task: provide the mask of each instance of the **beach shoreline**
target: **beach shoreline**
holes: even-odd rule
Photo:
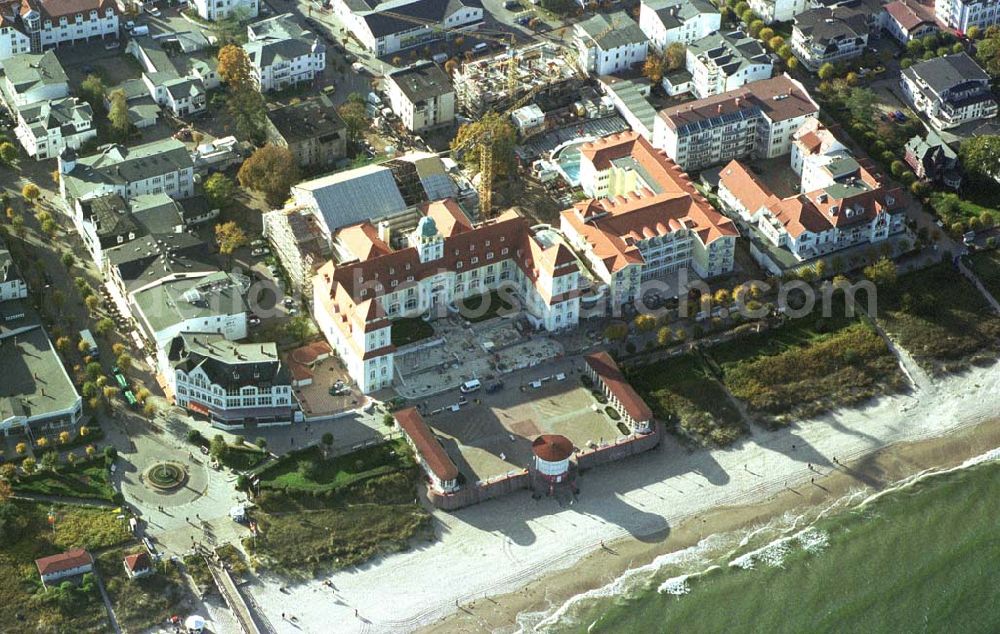
[[[416,544],[410,549],[279,591],[278,584],[267,582],[244,587],[276,632],[325,632],[333,621],[341,632],[515,631],[517,614],[555,609],[567,598],[612,581],[626,569],[697,541],[703,536],[758,523],[799,504],[814,503],[865,484],[876,490],[924,468],[947,467],[1000,445],[1000,363],[924,383],[910,393],[884,397],[859,408],[847,409],[771,432],[759,429],[727,449],[686,449],[668,435],[656,450],[588,471],[580,476],[580,498],[562,506],[553,498],[534,499],[523,491],[450,513],[434,512],[436,541]],[[296,627],[281,622],[280,614],[295,605]],[[848,464],[854,476],[837,475]]]
[[[458,611],[435,623],[424,626],[417,632],[460,633],[489,631],[499,634],[521,630],[516,617],[528,613],[551,613],[553,608],[587,592],[612,584],[630,570],[649,565],[658,557],[696,546],[707,537],[737,531],[747,531],[789,513],[798,515],[835,501],[859,490],[865,491],[865,497],[879,493],[919,474],[944,472],[988,451],[1000,447],[1000,417],[960,430],[954,434],[917,441],[896,443],[876,450],[864,457],[817,474],[815,483],[805,482],[757,503],[728,507],[717,507],[681,523],[652,544],[631,538],[622,538],[588,554],[569,570],[562,570],[534,580],[518,591],[486,598],[461,606]]]

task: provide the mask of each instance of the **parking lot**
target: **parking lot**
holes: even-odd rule
[[[482,390],[468,396],[467,402],[456,411],[448,409],[435,414],[431,412],[461,398],[454,393],[429,405],[425,420],[438,436],[446,450],[469,482],[483,481],[528,467],[532,460],[531,443],[540,434],[561,434],[570,439],[577,448],[583,448],[616,438],[622,434],[580,380],[582,361],[565,360],[557,363],[524,370],[503,378],[504,388],[492,394]],[[560,380],[556,378],[560,373],[565,377]]]

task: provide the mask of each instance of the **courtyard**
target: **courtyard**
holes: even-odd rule
[[[599,403],[579,379],[583,361],[576,359],[557,362],[519,372],[504,378],[504,387],[493,393],[482,390],[464,398],[453,394],[426,404],[425,419],[468,482],[487,481],[528,467],[532,460],[531,442],[540,434],[560,434],[570,439],[578,449],[608,442],[622,435],[615,422],[605,412],[605,406]]]

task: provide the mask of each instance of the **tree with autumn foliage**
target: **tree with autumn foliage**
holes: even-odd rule
[[[242,165],[237,175],[240,186],[262,192],[265,196],[269,204],[276,206],[282,204],[289,194],[290,187],[299,180],[299,172],[297,164],[291,152],[286,148],[275,145],[268,144],[255,151]]]

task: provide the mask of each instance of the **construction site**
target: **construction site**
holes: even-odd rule
[[[493,56],[464,63],[453,75],[457,109],[466,116],[475,118],[490,110],[502,112],[524,95],[531,94],[534,102],[544,112],[569,106],[578,99],[585,75],[579,71],[564,47],[545,42],[511,49]]]

